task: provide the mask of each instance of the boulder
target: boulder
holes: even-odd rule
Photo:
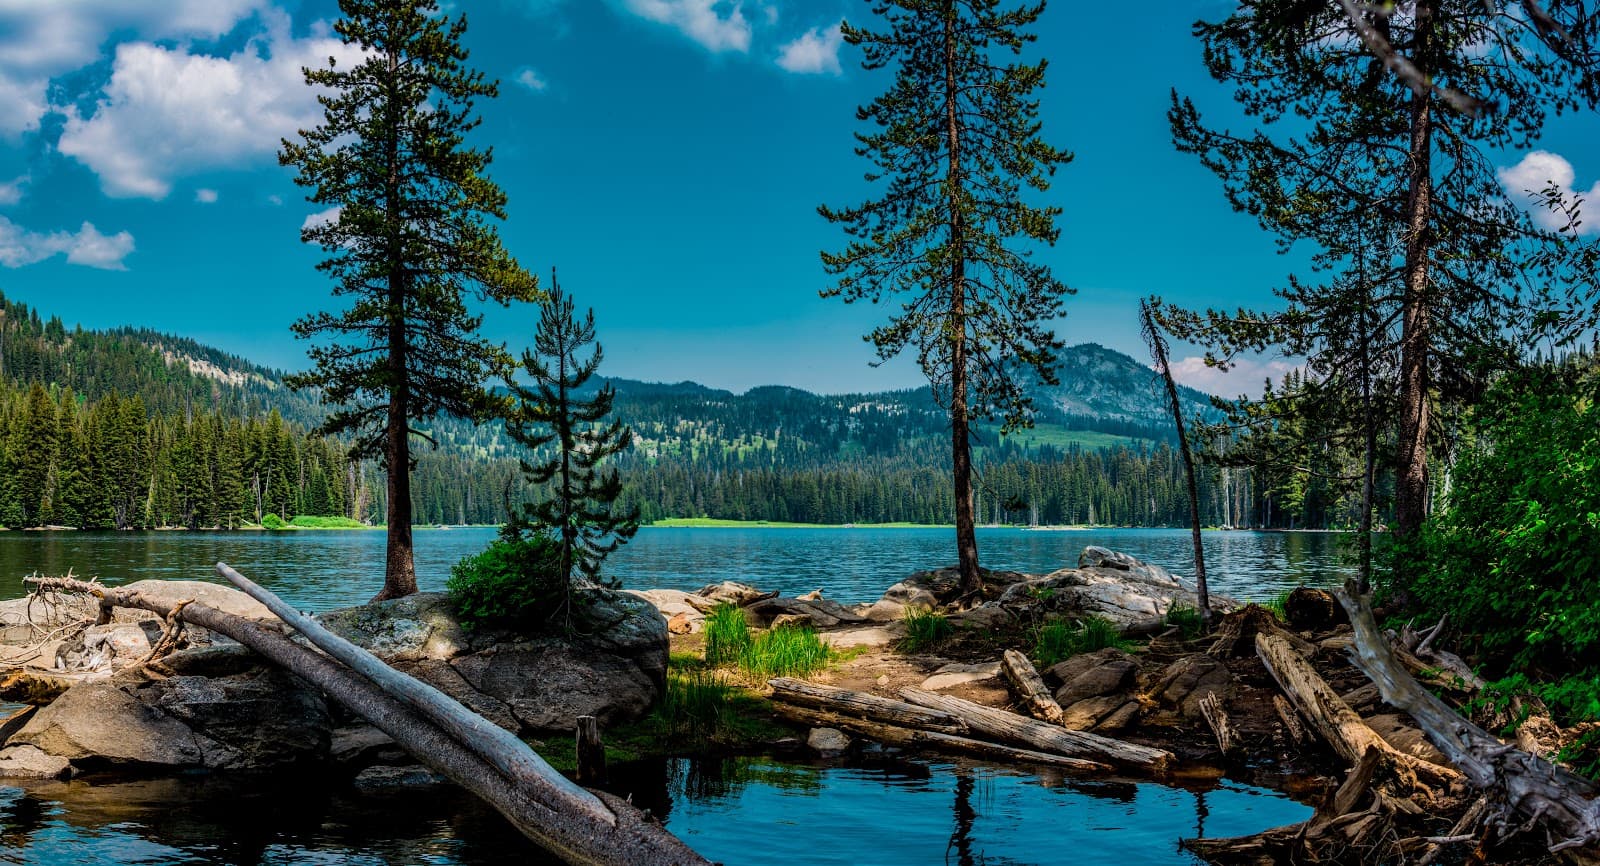
[[[412,595],[328,612],[316,617],[323,626],[390,663],[419,661],[425,659],[447,660],[468,653],[473,646],[444,593],[417,593]]]
[[[66,759],[49,754],[31,745],[18,745],[0,749],[0,779],[61,779],[71,774],[71,764]]]
[[[960,595],[960,569],[951,567],[916,573],[886,590],[882,597],[863,612],[864,619],[876,622],[887,622],[902,619],[907,609],[939,609],[955,601]],[[986,594],[998,595],[1013,584],[1027,580],[1030,576],[1017,572],[983,570],[982,574]]]
[[[352,783],[357,788],[370,790],[426,788],[446,783],[446,779],[419,765],[412,764],[405,766],[375,766],[364,769],[353,778]]]
[[[900,638],[902,631],[894,625],[886,627],[864,627],[820,633],[819,638],[830,647],[836,649],[845,649],[855,647],[866,647],[871,648],[888,646]]]
[[[1114,716],[1119,717],[1118,728],[1126,726],[1138,709],[1138,703],[1125,693],[1119,693],[1088,698],[1063,707],[1062,726],[1072,730],[1087,731],[1099,729]],[[1124,713],[1124,708],[1131,704],[1133,708],[1133,714]]]
[[[1091,546],[1084,550],[1077,568],[1062,569],[1040,577],[1030,576],[1009,586],[998,600],[998,604],[1023,616],[1037,618],[1045,613],[1073,613],[1102,616],[1124,631],[1152,631],[1175,605],[1198,607],[1198,596],[1194,587],[1161,567],[1145,563],[1126,554]],[[1211,595],[1213,610],[1224,611],[1234,606],[1235,602],[1222,596]]]
[[[144,597],[169,606],[185,600],[191,600],[220,611],[253,620],[278,622],[277,618],[263,605],[243,592],[228,585],[201,581],[156,579],[138,581],[120,586],[121,590],[136,592]],[[114,620],[138,622],[155,618],[150,612],[142,610],[117,609]]]
[[[949,663],[939,668],[920,685],[923,690],[937,691],[969,683],[993,679],[1000,675],[1000,662],[974,664]]]
[[[822,727],[810,729],[807,739],[807,746],[817,753],[820,757],[836,757],[848,751],[851,745],[851,739],[838,729]]]
[[[203,766],[203,750],[192,729],[180,721],[140,701],[130,690],[105,682],[76,685],[40,711],[8,743],[8,749],[20,745],[33,746],[40,751],[63,760],[113,764],[149,765],[176,768]]]
[[[747,619],[756,627],[771,627],[781,616],[804,617],[810,624],[820,628],[830,628],[842,625],[862,624],[868,621],[865,617],[837,602],[825,599],[807,600],[773,597],[751,602],[745,609]]]
[[[371,725],[362,723],[334,729],[331,734],[329,755],[338,765],[366,767],[377,765],[393,765],[409,763],[411,759],[389,736]]]
[[[1120,659],[1111,659],[1089,668],[1063,684],[1055,693],[1056,702],[1064,707],[1089,699],[1123,693],[1134,685],[1137,677],[1138,667],[1132,660]]]
[[[1098,666],[1116,661],[1122,661],[1132,664],[1137,663],[1132,655],[1113,646],[1092,652],[1073,656],[1046,669],[1043,674],[1047,680],[1063,685],[1074,680],[1080,675]]]
[[[752,586],[732,581],[725,581],[718,584],[708,585],[692,594],[685,596],[684,601],[702,612],[708,612],[715,607],[722,604],[731,604],[737,607],[746,607],[756,602],[778,597],[778,591],[764,592]]]
[[[667,589],[653,589],[649,590],[625,590],[623,591],[650,602],[668,621],[671,634],[686,634],[697,633],[703,629],[705,614],[701,609],[687,601],[692,594],[683,590]]]
[[[1164,705],[1177,708],[1185,718],[1196,720],[1204,717],[1199,708],[1199,701],[1208,694],[1216,694],[1222,701],[1231,698],[1235,688],[1233,674],[1223,663],[1208,655],[1199,654],[1185,657],[1168,666],[1150,693]]]

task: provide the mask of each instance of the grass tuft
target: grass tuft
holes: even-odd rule
[[[1175,602],[1169,609],[1163,619],[1165,625],[1179,627],[1181,637],[1184,641],[1195,639],[1203,634],[1203,623],[1198,609],[1188,605]]]
[[[1274,614],[1280,622],[1287,623],[1286,606],[1292,590],[1283,590],[1278,593],[1268,600],[1261,603],[1261,606]]]
[[[706,662],[714,666],[736,663],[752,643],[743,610],[732,604],[724,603],[716,606],[707,614],[704,625],[706,647],[705,654]]]
[[[935,647],[949,639],[954,634],[954,628],[944,613],[927,609],[915,608],[907,608],[902,619],[905,629],[905,635],[899,643],[899,649],[904,652],[916,652]]]
[[[738,661],[741,669],[759,681],[780,676],[803,676],[827,666],[830,658],[829,648],[810,627],[783,625],[758,633],[745,649]]]
[[[1042,669],[1079,654],[1093,652],[1106,648],[1127,649],[1130,644],[1120,633],[1111,621],[1096,615],[1090,615],[1083,618],[1075,629],[1065,620],[1053,620],[1042,624],[1036,632],[1033,658]]]

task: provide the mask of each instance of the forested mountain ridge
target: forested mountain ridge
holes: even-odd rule
[[[181,337],[133,327],[93,332],[0,298],[0,526],[235,526],[258,523],[267,515],[326,514],[379,523],[385,506],[378,468],[348,463],[339,444],[309,434],[325,412],[314,396],[284,387],[280,372]],[[736,393],[695,384],[609,379],[617,392],[615,416],[635,429],[636,446],[616,459],[627,484],[625,503],[638,505],[647,519],[687,516],[831,523],[901,521],[940,523],[950,520],[946,415],[928,389],[825,395],[777,385]],[[1180,521],[1183,505],[1167,423],[1151,369],[1120,353],[1088,343],[1064,351],[1060,385],[1034,389],[1039,425],[1001,440],[994,425],[978,426],[978,510],[987,522],[1165,525]],[[412,487],[416,520],[425,523],[485,523],[503,520],[506,501],[539,495],[525,487],[503,426],[442,418],[427,431],[442,447],[419,449]],[[1206,396],[1184,389],[1186,410],[1209,412]]]

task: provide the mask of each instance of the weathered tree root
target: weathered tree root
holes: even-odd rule
[[[582,791],[583,795],[612,818],[609,822],[595,818],[594,806],[575,807],[566,789],[572,785],[564,779],[513,780],[470,746],[454,739],[418,711],[349,668],[290,639],[283,631],[194,602],[178,612],[182,620],[230,637],[320,689],[388,735],[422,764],[449,778],[494,807],[522,833],[567,862],[587,866],[709,866],[709,862],[623,800],[604,793]],[[56,590],[89,593],[99,600],[103,617],[114,607],[144,609],[166,617],[174,607],[123,588],[107,588],[60,578],[43,578],[38,581]]]

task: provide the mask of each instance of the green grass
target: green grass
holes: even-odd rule
[[[737,662],[751,645],[749,630],[742,610],[734,605],[725,603],[716,606],[706,617],[704,631],[706,644],[705,657],[707,663],[716,666]]]
[[[943,643],[953,635],[954,629],[944,613],[920,608],[908,608],[902,619],[905,629],[905,635],[899,643],[899,649],[904,652],[916,652],[935,647]]]
[[[753,520],[739,520],[703,517],[692,518],[668,518],[655,521],[648,525],[660,528],[805,528],[809,529],[826,528],[941,528],[947,526],[940,524],[921,524],[905,522],[841,524],[826,524]]]
[[[1192,640],[1202,635],[1203,631],[1203,625],[1199,610],[1194,607],[1184,604],[1175,602],[1162,619],[1166,625],[1179,627],[1182,640]]]
[[[321,530],[336,529],[341,530],[358,529],[363,530],[384,528],[380,526],[370,526],[359,521],[344,517],[299,515],[286,522],[277,515],[269,513],[263,516],[261,527],[270,530]]]
[[[1273,613],[1280,622],[1287,622],[1286,606],[1292,590],[1283,590],[1259,605]]]
[[[1041,668],[1046,668],[1079,654],[1093,652],[1106,648],[1126,649],[1131,645],[1120,633],[1112,622],[1100,616],[1091,615],[1084,618],[1076,628],[1064,620],[1053,620],[1042,624],[1036,632],[1033,658]]]
[[[739,660],[739,666],[746,673],[760,681],[780,676],[802,676],[826,667],[830,659],[830,649],[810,627],[783,625],[757,634]]]
[[[1070,430],[1055,424],[1046,423],[1027,429],[1017,430],[1005,437],[1007,441],[1019,446],[1032,449],[1047,445],[1064,450],[1075,446],[1085,450],[1101,450],[1122,446],[1133,447],[1150,441],[1096,431]],[[993,432],[999,432],[997,427]]]

